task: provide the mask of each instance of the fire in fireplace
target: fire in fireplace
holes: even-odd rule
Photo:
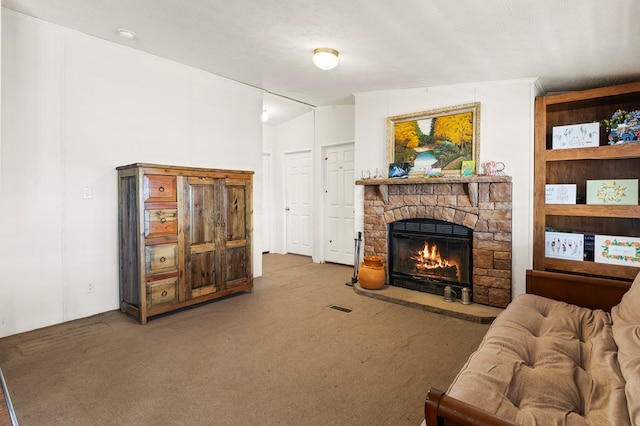
[[[463,226],[443,221],[428,219],[408,219],[394,222],[389,225],[389,284],[429,293],[443,295],[444,287],[450,285],[460,297],[462,287],[471,289],[472,253],[472,241],[473,231]]]
[[[456,260],[451,260],[440,256],[438,245],[425,242],[424,248],[416,251],[409,258],[415,262],[413,264],[417,273],[423,276],[435,278],[440,278],[448,280],[459,280],[459,262]]]

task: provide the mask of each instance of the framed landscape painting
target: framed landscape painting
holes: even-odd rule
[[[460,175],[462,165],[464,161],[474,161],[478,165],[479,144],[480,102],[389,117],[387,121],[387,158],[389,163],[405,162],[410,164],[415,170],[424,170],[440,168],[445,175]]]

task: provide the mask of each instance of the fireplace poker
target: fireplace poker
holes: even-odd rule
[[[358,232],[357,236],[354,240],[355,245],[354,250],[354,271],[353,276],[350,282],[344,283],[349,286],[353,286],[358,280],[358,276],[359,256],[361,237],[362,233]]]

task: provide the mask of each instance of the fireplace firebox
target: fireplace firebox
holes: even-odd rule
[[[460,298],[462,288],[472,289],[472,250],[473,230],[463,226],[448,222],[430,219],[408,219],[389,223],[389,245],[388,250],[389,284],[410,289],[439,295],[443,295],[445,286],[451,286]]]

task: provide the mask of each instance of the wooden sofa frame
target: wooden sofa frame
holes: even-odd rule
[[[544,271],[528,270],[526,274],[526,292],[591,309],[600,309],[610,312],[612,307],[618,304],[631,285],[631,282],[592,277],[578,276]],[[424,410],[427,426],[461,425],[468,426],[487,426],[492,425],[499,426],[514,425],[514,423],[501,419],[489,412],[449,396],[437,389],[431,388],[427,393]]]

